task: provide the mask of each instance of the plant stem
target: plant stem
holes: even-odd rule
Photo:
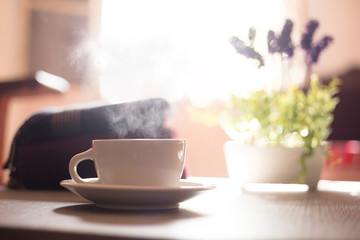
[[[306,70],[304,82],[303,88],[304,92],[308,92],[307,91],[310,87],[310,82],[312,70],[312,65],[310,64],[306,64]]]
[[[281,88],[281,92],[286,92],[291,83],[290,74],[290,61],[288,57],[284,56],[282,56],[282,77]]]
[[[305,179],[308,172],[307,163],[306,165],[306,160],[313,155],[314,152],[314,148],[312,146],[312,141],[313,137],[314,137],[312,133],[309,133],[309,135],[303,139],[304,141],[303,151],[299,159],[300,166],[301,168],[298,178],[298,183],[305,183]]]

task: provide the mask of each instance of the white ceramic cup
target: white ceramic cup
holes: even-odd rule
[[[186,140],[182,139],[106,139],[102,140],[93,140],[91,149],[76,155],[70,160],[69,167],[69,172],[73,180],[77,183],[96,183],[114,185],[151,186],[176,186],[180,180],[184,167],[186,155]],[[82,179],[77,172],[77,165],[83,160],[93,160],[94,162],[98,178],[94,179]]]

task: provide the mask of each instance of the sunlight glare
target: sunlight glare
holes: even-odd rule
[[[298,193],[307,192],[309,188],[308,185],[304,184],[282,184],[262,183],[249,183],[244,186],[244,189],[248,192],[269,193]]]
[[[358,181],[334,181],[324,180],[320,180],[318,185],[318,189],[324,191],[330,191],[339,192],[348,193],[354,196],[359,196],[360,194],[360,182]]]
[[[224,1],[216,0],[178,1],[156,0],[152,1],[138,0],[126,0],[122,1],[104,0],[102,8],[101,52],[102,64],[100,71],[100,90],[103,97],[110,101],[128,101],[151,97],[161,97],[175,101],[187,96],[195,105],[204,106],[213,100],[226,98],[231,93],[245,94],[249,89],[258,89],[269,83],[278,73],[271,68],[264,68],[259,71],[253,62],[237,54],[229,42],[230,37],[234,34],[246,40],[249,27],[254,26],[258,29],[256,48],[262,51],[266,51],[266,29],[283,25],[283,15],[280,1],[249,0],[236,0]]]

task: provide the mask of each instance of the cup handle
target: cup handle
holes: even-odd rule
[[[84,179],[80,177],[77,171],[77,165],[81,162],[85,160],[90,160],[94,161],[93,149],[91,148],[86,151],[75,155],[76,156],[73,156],[69,163],[69,172],[72,179],[77,183],[97,183],[99,182],[99,178]]]

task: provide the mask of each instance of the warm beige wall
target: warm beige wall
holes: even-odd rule
[[[218,126],[211,127],[205,126],[200,122],[193,119],[189,116],[189,111],[190,103],[187,101],[182,101],[174,104],[174,114],[170,120],[169,126],[176,130],[178,137],[187,139],[187,163],[190,174],[194,176],[225,177],[228,175],[223,151],[223,145],[226,141],[230,140],[223,130]]]
[[[28,10],[30,1],[26,0],[1,0],[0,3],[0,70],[0,82],[12,78],[17,78],[27,74],[28,66],[27,60],[28,32],[29,15]]]
[[[94,0],[83,1],[63,0],[0,0],[0,80],[7,80],[10,78],[19,78],[25,75],[29,74],[30,64],[29,58],[30,36],[31,11],[38,11],[59,14],[66,14],[85,17],[89,15],[95,16],[100,10],[99,5],[100,1]],[[79,83],[71,83],[71,88],[70,92],[63,94],[50,93],[46,94],[34,94],[30,91],[23,94],[19,94],[15,93],[15,96],[10,95],[6,115],[4,143],[4,151],[0,159],[0,163],[7,158],[12,138],[21,124],[33,113],[45,107],[52,106],[60,106],[75,103],[95,100],[99,99],[96,81],[93,77],[97,73],[91,68],[91,74],[88,78],[95,87],[91,89],[89,83],[79,85]],[[89,34],[97,30],[98,25],[92,24]],[[46,39],[46,35],[41,37]],[[90,6],[87,2],[91,2]]]
[[[317,18],[321,23],[316,36],[320,37],[325,34],[330,34],[334,36],[334,42],[330,48],[321,56],[319,64],[314,70],[323,75],[330,75],[337,74],[340,72],[346,71],[350,66],[360,66],[360,30],[359,26],[360,20],[360,1],[356,0],[308,0],[308,14],[309,18]]]

